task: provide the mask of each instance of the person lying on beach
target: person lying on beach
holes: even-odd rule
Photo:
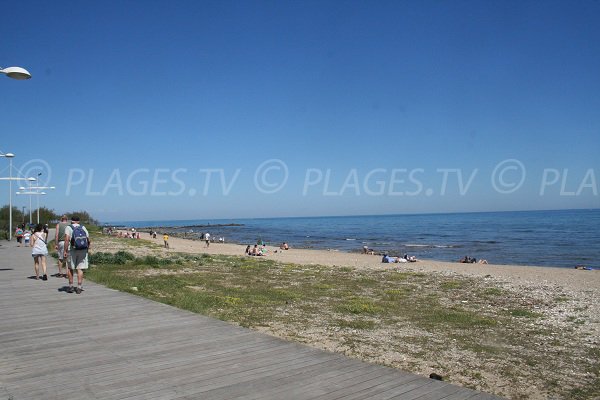
[[[404,254],[403,259],[407,261],[408,262],[416,262],[417,260],[415,256],[408,256],[408,254]]]
[[[458,261],[461,263],[476,263],[477,261],[477,259],[475,258],[473,258],[466,256],[462,259]]]
[[[386,254],[385,253],[382,259],[382,263],[395,263],[399,262],[398,259],[399,258],[389,256]]]
[[[488,264],[488,261],[484,259],[481,259],[477,262],[480,264]]]
[[[593,271],[594,270],[598,270],[598,268],[595,268],[582,265],[578,265],[574,267],[574,269],[583,270]]]

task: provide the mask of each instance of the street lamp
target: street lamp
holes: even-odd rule
[[[38,209],[37,214],[38,212],[37,221],[38,225],[39,223],[39,197],[40,195],[44,195],[48,194],[46,192],[32,191],[20,191],[15,193],[18,195],[29,195],[30,197],[30,211],[29,209],[30,219],[29,218],[30,224],[32,219],[31,214],[31,195],[37,195],[37,205]]]
[[[32,213],[31,194],[33,194],[34,193],[29,193],[29,222],[27,223],[31,224],[32,222]],[[28,186],[31,187],[32,183],[38,179],[31,177],[28,178],[25,179],[28,181]],[[30,192],[29,191],[28,189],[24,187],[20,187],[19,189],[21,192],[26,191]],[[40,175],[39,173],[38,176]]]
[[[31,74],[25,69],[21,67],[10,67],[4,68],[0,67],[0,73],[2,73],[11,78],[18,80],[24,80],[29,79],[31,78]]]
[[[0,73],[5,74],[7,77],[18,80],[25,80],[31,78],[31,74],[25,69],[21,67],[10,67],[4,68],[0,67]],[[14,154],[10,153],[0,155],[10,159],[10,179],[9,211],[9,240],[12,240],[12,201],[11,203],[12,195],[12,159],[14,156]]]
[[[35,178],[28,178],[12,177],[12,159],[16,156],[11,153],[1,153],[0,157],[4,157],[9,159],[9,177],[0,177],[0,180],[9,180],[9,187],[10,185],[9,194],[9,240],[12,240],[12,181],[14,180],[19,181],[26,180],[30,182],[38,180]]]
[[[16,156],[12,153],[6,153],[1,155],[1,156],[9,159],[9,241],[12,241],[12,159]]]
[[[45,195],[46,193],[42,192],[42,193],[39,192],[39,190],[50,189],[52,190],[57,189],[53,186],[29,186],[28,188],[22,187],[18,189],[22,191],[27,190],[31,191],[32,190],[36,190],[35,194],[39,193]],[[39,213],[40,209],[39,204],[39,195],[37,198],[37,222],[39,225]]]

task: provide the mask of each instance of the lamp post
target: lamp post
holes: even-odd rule
[[[4,74],[9,77],[18,80],[24,80],[29,79],[31,78],[31,74],[25,69],[21,67],[10,67],[4,68],[0,67],[0,73]]]
[[[6,153],[1,155],[1,156],[9,159],[9,241],[12,241],[12,159],[16,156],[12,153]]]
[[[0,180],[9,180],[9,240],[12,240],[12,180],[19,181],[26,180],[30,182],[32,181],[36,181],[36,178],[28,178],[12,177],[12,159],[16,156],[12,153],[1,153],[0,157],[4,157],[9,159],[9,177],[0,177]]]
[[[53,186],[30,186],[26,189],[25,187],[20,187],[19,190],[24,191],[24,190],[28,190],[30,191],[35,190],[36,192],[35,193],[46,195],[45,194],[44,192],[40,193],[39,190],[51,189],[52,190],[57,189]],[[37,198],[37,223],[39,224],[40,218],[39,220],[40,213],[39,215],[40,210],[39,203],[39,195]]]
[[[10,67],[4,68],[0,67],[0,73],[5,75],[10,78],[18,80],[25,80],[31,78],[31,74],[25,69],[21,67]],[[14,154],[10,153],[0,155],[10,159],[10,179],[9,210],[9,240],[12,240],[12,201],[11,203],[12,195],[12,159],[14,156]]]
[[[37,195],[38,215],[37,222],[39,225],[39,197],[40,195],[44,195],[48,194],[46,192],[32,191],[20,191],[15,193],[18,195],[29,195],[30,197],[30,224],[31,222],[31,195]]]
[[[28,188],[24,187],[20,187],[19,189],[22,193],[24,191],[31,192],[31,190],[27,189],[29,188],[31,187],[32,182],[37,180],[36,178],[31,177],[27,178],[28,182]],[[32,193],[28,193],[29,195],[29,217],[28,224],[32,224],[32,212],[31,195],[34,194],[33,191]],[[40,175],[39,173],[38,176]]]

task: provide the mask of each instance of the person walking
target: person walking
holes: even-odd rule
[[[71,224],[65,228],[65,249],[63,255],[64,258],[70,257],[69,263],[67,263],[67,271],[69,282],[68,293],[74,293],[81,294],[83,287],[84,270],[88,269],[88,254],[91,243],[89,233],[85,227],[80,224],[80,218],[74,215],[71,219]],[[73,288],[75,270],[77,274],[77,288]]]
[[[163,236],[164,246],[165,248],[169,249],[169,245],[168,241],[169,239],[169,235],[166,233],[165,232]]]
[[[206,244],[207,249],[210,245],[210,233],[206,232],[204,236]]]
[[[23,240],[24,232],[23,228],[21,226],[17,226],[17,227],[15,231],[16,240],[17,238],[18,247],[21,247],[22,245]]]
[[[57,266],[58,264],[58,272],[57,277],[67,277],[68,263],[68,258],[64,258],[65,248],[65,231],[67,226],[69,225],[68,220],[66,215],[62,215],[60,222],[55,226],[55,250],[57,251],[58,259]],[[63,275],[62,269],[64,263],[65,267],[65,272]]]
[[[33,235],[31,235],[32,247],[32,255],[34,260],[35,280],[39,279],[39,269],[40,265],[43,273],[42,280],[47,281],[46,260],[48,253],[46,238],[43,232],[43,225],[38,224],[35,229]]]

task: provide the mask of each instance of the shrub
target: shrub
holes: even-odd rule
[[[135,256],[128,252],[120,251],[114,254],[105,252],[90,253],[89,257],[89,261],[91,264],[98,265],[114,264],[115,265],[124,265],[130,261],[135,260]]]

